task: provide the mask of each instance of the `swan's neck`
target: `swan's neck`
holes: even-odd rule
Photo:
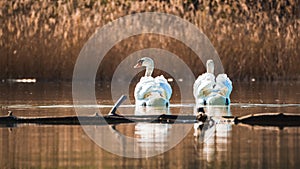
[[[147,66],[146,69],[145,75],[146,77],[150,77],[152,75],[154,68],[153,66]]]
[[[206,65],[207,69],[207,73],[215,74],[214,73],[214,62],[212,60],[208,60]]]
[[[207,74],[208,73],[214,74],[214,68],[208,68],[207,70]]]

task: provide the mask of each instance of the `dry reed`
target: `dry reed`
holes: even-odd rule
[[[88,0],[84,1],[74,0],[58,1],[42,0],[38,1],[30,0],[0,1],[0,79],[34,77],[40,80],[70,80],[76,59],[83,45],[96,29],[119,17],[138,12],[162,12],[176,15],[189,21],[199,27],[208,37],[218,52],[223,63],[226,72],[232,78],[238,80],[248,80],[253,78],[266,80],[289,79],[299,79],[300,49],[300,4],[299,0],[276,1],[271,0],[267,1],[229,0],[178,0],[158,1],[98,0]],[[191,68],[196,76],[204,70],[199,68],[200,63],[189,49],[180,43],[169,38],[152,35],[148,36],[138,36],[134,41],[130,38],[115,46],[108,55],[114,55],[114,62],[98,71],[99,80],[109,80],[115,66],[131,52],[148,47],[161,47],[179,55]],[[135,45],[137,41],[141,42],[139,48]],[[153,39],[159,42],[158,45],[153,43]],[[104,72],[107,76],[102,76]]]

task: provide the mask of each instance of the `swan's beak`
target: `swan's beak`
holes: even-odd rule
[[[144,60],[140,59],[141,60],[138,60],[137,64],[133,67],[135,68],[139,68],[143,66],[143,64]]]
[[[138,68],[142,67],[142,62],[138,62],[134,67],[134,68]]]

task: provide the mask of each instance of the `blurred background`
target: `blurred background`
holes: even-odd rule
[[[0,1],[0,78],[3,82],[7,79],[28,78],[35,78],[39,81],[71,81],[75,63],[81,49],[90,36],[94,33],[96,29],[120,17],[140,12],[161,12],[176,15],[192,23],[205,33],[219,54],[226,72],[231,79],[239,81],[262,80],[272,81],[283,80],[296,80],[300,78],[299,70],[300,58],[300,0],[267,1],[237,0],[156,0],[152,1],[104,0],[87,0],[83,1],[75,0],[56,1],[44,0],[13,0],[11,1]],[[157,35],[141,35],[125,39],[113,47],[105,57],[114,59],[104,59],[103,64],[98,71],[97,80],[105,82],[110,81],[114,70],[122,60],[135,51],[146,48],[154,47],[167,50],[179,56],[191,69],[196,77],[205,70],[204,66],[194,53],[182,43],[170,38]]]
[[[154,157],[143,159],[126,158],[111,153],[99,147],[83,130],[80,125],[0,124],[0,168],[152,168],[162,169],[169,168],[196,168],[237,169],[278,168],[295,169],[300,167],[300,127],[273,127],[238,125],[228,122],[218,123],[222,116],[240,116],[259,113],[270,113],[299,114],[300,76],[300,0],[145,0],[141,1],[133,0],[0,0],[0,116],[6,116],[10,110],[17,117],[73,116],[77,115],[73,107],[72,83],[73,69],[80,52],[84,45],[97,29],[123,16],[143,12],[160,12],[175,15],[188,21],[197,26],[208,38],[217,51],[224,66],[224,70],[233,81],[234,88],[231,97],[231,106],[227,109],[204,110],[211,118],[213,125],[206,127],[195,124],[180,143],[169,151]],[[165,36],[152,34],[143,34],[124,39],[115,45],[105,56],[98,69],[95,88],[99,109],[102,114],[107,114],[114,103],[112,97],[111,81],[117,67],[131,54],[142,49],[159,48],[168,51],[181,58],[190,68],[196,77],[205,71],[204,65],[194,52],[182,42]],[[149,150],[164,150],[168,145],[166,141],[168,136],[189,124],[160,124],[131,123],[119,125],[90,126],[96,131],[114,129],[117,136],[118,132],[127,136],[132,136],[139,139],[139,146],[135,153],[147,154]],[[194,105],[195,101],[191,93],[191,100],[186,100],[189,104],[181,105],[181,93],[193,92],[190,88],[186,91],[179,89],[179,84],[187,81],[170,81],[173,88],[171,103],[170,114],[191,114],[195,112]],[[144,72],[138,72],[132,80],[130,86],[123,86],[130,91],[129,100],[133,100],[133,89]],[[136,112],[135,107],[130,106],[119,108],[120,114]],[[178,71],[174,61],[159,59],[167,66],[172,66]],[[164,74],[166,78],[170,78],[170,73],[155,69],[154,75]],[[128,61],[128,69],[132,69],[137,60]],[[103,141],[107,135],[95,131]],[[193,36],[188,32],[188,37]]]

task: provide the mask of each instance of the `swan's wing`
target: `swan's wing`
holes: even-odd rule
[[[200,75],[196,80],[193,86],[193,93],[195,98],[201,98],[205,97],[209,95],[213,89],[213,87],[215,84],[215,76],[213,74],[209,73],[205,73],[201,75]]]
[[[172,89],[168,82],[167,81],[163,76],[159,76],[155,78],[149,77],[142,77],[140,81],[136,86],[135,88],[134,95],[136,99],[145,99],[148,95],[152,95],[154,93],[159,94],[163,97],[169,100],[171,97],[172,93]]]
[[[151,77],[142,77],[140,81],[136,86],[135,88],[134,95],[136,99],[144,99],[146,94],[151,91],[151,89],[155,84],[154,79]]]
[[[219,74],[216,79],[216,83],[215,90],[219,91],[220,94],[224,96],[229,98],[230,93],[231,95],[232,90],[233,86],[232,88],[232,83],[230,79],[228,78],[226,74]]]
[[[163,90],[163,94],[165,98],[169,100],[170,99],[172,94],[172,90],[171,86],[167,83],[159,83],[160,88],[164,89]]]
[[[172,89],[170,85],[164,77],[163,75],[157,77],[156,76],[155,81],[157,85],[156,87],[160,89],[157,89],[162,91],[162,95],[167,99],[169,100],[171,97],[172,93]]]
[[[217,90],[220,95],[227,97],[229,97],[230,93],[228,91],[230,90],[226,87],[224,87],[222,88],[218,90]]]

